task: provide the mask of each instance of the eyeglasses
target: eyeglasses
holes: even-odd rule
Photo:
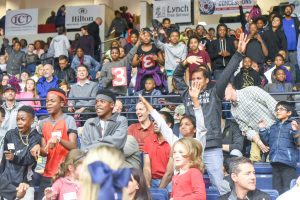
[[[279,107],[281,108],[277,108],[276,107],[275,112],[280,111],[287,111],[287,109],[285,108]]]

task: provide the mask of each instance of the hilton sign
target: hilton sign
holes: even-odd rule
[[[95,20],[95,18],[99,16],[99,10],[100,12],[99,6],[95,5],[91,5],[87,6],[70,6],[66,8],[66,20],[65,25],[66,23],[66,28],[70,29],[73,28],[79,28],[84,25],[86,25],[90,23]]]

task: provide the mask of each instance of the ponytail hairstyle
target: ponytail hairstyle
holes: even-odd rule
[[[69,172],[68,170],[68,166],[71,165],[72,165],[77,168],[78,164],[82,163],[83,159],[84,158],[86,154],[82,151],[78,149],[72,149],[68,154],[65,159],[64,162],[61,163],[57,172],[54,176],[53,178],[53,182],[54,182],[58,179],[67,176]]]

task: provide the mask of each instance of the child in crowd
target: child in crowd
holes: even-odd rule
[[[28,79],[26,82],[26,84],[23,92],[20,92],[20,94],[18,94],[17,98],[22,99],[28,99],[39,98],[39,95],[37,94],[36,87],[36,82],[32,79]],[[30,106],[36,111],[40,109],[41,103],[40,105],[40,101],[22,101],[22,104]]]
[[[153,96],[151,97],[162,95],[161,91],[156,89],[155,90],[156,86],[154,79],[150,77],[146,79],[144,89],[139,91],[134,94],[134,96],[140,96],[138,95],[147,96]],[[158,99],[156,98],[147,98],[149,102],[156,107],[158,103]]]
[[[211,71],[211,62],[210,58],[208,54],[203,48],[199,41],[198,37],[194,36],[193,36],[189,38],[188,42],[188,46],[189,50],[188,57],[191,56],[196,56],[200,58],[201,60],[202,61],[198,64],[188,64],[188,68],[186,74],[186,81],[188,84],[189,86],[189,82],[191,79],[191,75],[194,70],[199,66],[199,64],[203,65],[207,65],[210,71]]]
[[[141,39],[142,45],[138,48],[137,52],[134,57],[132,63],[132,67],[137,67],[137,74],[135,88],[136,91],[143,89],[144,83],[147,77],[151,77],[155,78],[156,86],[162,90],[166,90],[166,80],[165,76],[161,71],[160,66],[164,65],[164,61],[162,53],[156,46],[152,43],[151,38],[152,37],[151,32],[149,28],[144,28],[142,33],[142,37]]]
[[[31,77],[36,83],[42,76],[43,76],[44,72],[43,64],[40,64],[36,67],[34,75]]]
[[[124,46],[125,52],[125,54],[129,53],[129,52],[133,46],[137,43],[139,36],[139,32],[137,30],[133,29],[132,31],[131,29],[130,36],[130,43],[128,43]]]
[[[28,48],[26,55],[25,54],[26,60],[26,68],[29,72],[29,73],[33,74],[35,71],[36,66],[36,62],[37,62],[39,58],[37,54],[34,54],[34,45],[29,43]]]
[[[43,175],[41,179],[40,185],[39,200],[44,196],[44,188],[51,187],[52,183],[51,180],[57,171],[59,166],[64,160],[68,154],[69,150],[77,148],[77,129],[75,119],[72,117],[63,113],[63,107],[67,105],[67,101],[66,96],[63,90],[54,88],[48,91],[46,98],[46,107],[49,114],[48,118],[42,120],[39,124],[39,131],[43,137],[42,142],[41,155],[48,158],[47,159]]]
[[[181,42],[179,42],[179,35],[180,35],[179,31],[175,29],[171,29],[171,30],[168,36],[169,38],[169,43],[165,44],[158,40],[158,35],[156,31],[155,30],[153,35],[155,40],[154,41],[155,45],[164,52],[165,56],[165,69],[167,77],[168,83],[168,90],[172,92],[172,84],[173,74],[176,68],[179,64],[181,62],[186,59],[187,53],[187,48],[185,44]]]
[[[7,63],[6,65],[6,59],[5,55],[1,55],[0,58],[0,69],[2,73],[6,73],[6,67]]]
[[[290,117],[291,117],[293,110],[292,106],[286,101],[282,101],[277,103],[275,111],[276,112],[277,120],[269,129],[266,129],[266,123],[263,119],[259,123],[259,134],[264,143],[268,144],[270,149],[270,161],[272,168],[272,188],[276,190],[281,194],[288,190],[289,190],[291,180],[297,177],[296,169],[297,163],[299,156],[299,151],[296,146],[296,140],[295,135],[299,129],[299,125],[296,121],[292,121]]]
[[[41,136],[36,129],[32,129],[31,126],[33,124],[35,115],[33,109],[29,106],[22,106],[17,113],[17,128],[9,130],[6,134],[4,138],[4,153],[3,158],[1,162],[0,171],[1,175],[5,176],[9,182],[17,187],[21,183],[29,183],[32,179],[32,172],[36,164],[36,155],[32,154],[30,150],[34,149],[41,144]]]
[[[65,161],[61,164],[58,171],[55,175],[53,179],[53,184],[51,188],[46,188],[44,194],[45,192],[45,195],[44,200],[51,200],[55,199],[59,200],[70,199],[79,199],[81,185],[80,187],[79,178],[79,177],[82,171],[82,163],[85,156],[84,152],[78,149],[74,149],[70,151],[66,157]],[[71,198],[67,198],[67,196],[69,197]]]
[[[202,153],[203,149],[200,143],[192,138],[182,138],[176,142],[173,146],[173,158],[175,166],[177,171],[172,179],[172,196],[171,200],[176,199],[189,199],[206,200],[206,193],[205,186],[203,178],[204,166],[202,159]]]
[[[23,71],[20,75],[20,83],[19,84],[21,88],[21,92],[25,92],[24,91],[26,84],[27,80],[29,79],[30,75],[28,71]]]
[[[291,64],[287,58],[287,53],[286,51],[282,49],[282,51],[281,49],[278,53],[280,56],[281,54],[284,60],[284,65],[289,72],[291,73],[293,82],[297,81],[296,80],[296,76],[295,67],[292,63]]]
[[[61,81],[59,84],[59,88],[63,90],[68,98],[70,91],[71,88],[69,83],[65,81]]]
[[[293,86],[291,83],[287,82],[286,81],[286,72],[284,69],[280,68],[276,68],[273,73],[274,73],[275,80],[273,82],[266,85],[265,84],[264,90],[268,92],[269,93],[281,93],[292,92],[293,90]],[[291,100],[291,96],[289,95],[272,95],[274,99],[278,101],[282,101]]]
[[[111,42],[110,49],[107,51],[106,52],[104,57],[106,57],[110,59],[111,60],[112,60],[111,53],[111,49],[115,47],[118,48],[122,47],[121,46],[119,41],[115,40]]]
[[[103,66],[101,70],[100,80],[99,80],[101,87],[102,87],[111,91],[117,95],[120,95],[125,96],[127,93],[127,85],[126,66],[127,66],[131,63],[134,56],[140,43],[139,40],[136,44],[124,58],[122,59],[119,58],[120,52],[119,47],[112,47],[111,50],[111,54],[112,62],[108,63],[104,65]],[[125,69],[123,68],[121,67],[125,67]]]
[[[119,57],[121,59],[125,57],[126,56],[125,51],[123,47],[119,47],[120,54]]]
[[[286,80],[284,81],[291,83],[293,82],[292,77],[292,75],[290,71],[288,70],[284,64],[284,59],[282,55],[278,54],[275,58],[273,67],[274,68],[273,70],[277,68],[282,68],[285,72],[286,76]],[[270,83],[274,81],[275,81],[274,75],[273,71],[272,71],[271,76],[267,75],[265,76],[268,78],[268,82]],[[268,71],[264,74],[269,74],[268,72],[270,71]],[[272,68],[270,69],[271,71],[272,69]]]

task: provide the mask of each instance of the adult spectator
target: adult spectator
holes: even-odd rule
[[[235,121],[235,120],[228,119],[224,119],[222,116],[221,123],[221,127],[223,135],[222,146],[224,160],[231,157],[232,156],[240,156],[244,155],[242,153],[244,141],[244,136],[242,135],[238,125]]]
[[[128,8],[127,6],[123,6],[118,9],[120,9],[122,18],[123,18],[125,19],[127,23],[129,28],[132,29],[133,27],[134,16],[129,12],[127,12]]]
[[[231,77],[238,67],[243,56],[242,54],[245,50],[247,44],[247,40],[244,34],[241,34],[238,46],[237,52],[235,53],[222,74],[222,79],[218,80],[216,84],[210,83],[209,75],[206,69],[200,68],[194,71],[192,75],[192,84],[200,83],[201,91],[199,95],[199,99],[203,110],[205,126],[207,130],[206,139],[206,150],[205,148],[203,159],[212,184],[220,191],[221,189],[220,183],[223,179],[223,175],[222,168],[223,164],[222,141],[221,122],[222,100],[223,100],[226,87]],[[186,68],[179,64],[174,73],[175,83],[181,94],[184,103],[186,107],[186,114],[194,116],[195,114],[189,93],[189,89],[184,80],[184,75]],[[183,62],[192,63],[200,63],[199,57],[190,56]]]
[[[64,161],[69,151],[77,147],[77,129],[75,119],[72,117],[63,113],[63,108],[67,103],[67,99],[64,91],[58,88],[53,88],[48,91],[46,99],[46,107],[49,114],[49,117],[40,121],[38,129],[42,135],[41,154],[43,157],[47,157],[45,168],[43,175],[40,181],[40,188],[38,196],[38,199],[42,199],[44,195],[44,191],[46,187],[51,187],[52,183],[52,179],[54,175],[58,172],[60,164]]]
[[[36,49],[32,52],[37,55],[38,55],[39,58],[41,58],[41,55],[45,53],[44,49],[43,48],[44,45],[42,44],[45,43],[40,40],[36,40],[34,43],[34,48]]]
[[[213,69],[214,77],[217,81],[219,79],[223,71],[229,62],[235,51],[234,40],[231,38],[227,36],[227,26],[224,24],[219,24],[217,27],[217,39],[212,41],[209,45],[208,50],[208,52],[212,61],[212,65]]]
[[[273,62],[275,58],[275,57],[281,49],[287,50],[287,41],[284,33],[282,29],[281,31],[281,18],[279,15],[275,15],[272,20],[272,23],[270,28],[263,33],[262,37],[268,49],[268,52],[267,61],[269,61]]]
[[[80,65],[78,68],[77,73],[77,83],[72,86],[70,91],[69,98],[92,98],[94,99],[73,100],[69,100],[68,106],[69,104],[68,111],[71,112],[75,112],[75,114],[88,113],[93,112],[95,111],[94,107],[95,103],[94,97],[95,99],[98,90],[98,86],[97,83],[93,82],[88,79],[88,67],[84,65]],[[85,114],[81,117],[86,120],[91,117],[91,115],[87,115]]]
[[[268,50],[261,36],[258,32],[258,29],[256,24],[255,23],[251,23],[249,26],[249,33],[248,37],[250,40],[247,46],[245,54],[248,57],[253,61],[257,63],[261,69],[262,69],[265,62],[265,57],[269,56],[268,55]]]
[[[95,79],[99,78],[100,65],[101,64],[92,57],[88,55],[85,55],[84,50],[81,48],[77,48],[76,53],[76,54],[73,59],[71,64],[71,68],[75,70],[77,70],[78,66],[82,65],[82,64],[88,67],[89,72],[93,79]]]
[[[55,24],[56,16],[55,15],[55,11],[51,11],[51,13],[49,17],[47,18],[46,23],[47,24]]]
[[[99,61],[101,60],[101,53],[102,55],[101,46],[101,40],[99,32],[99,27],[102,23],[102,18],[98,17],[94,21],[87,25],[89,35],[91,35],[94,39],[94,51],[95,59]]]
[[[242,89],[249,86],[261,86],[261,83],[262,81],[260,77],[260,74],[252,68],[252,64],[253,64],[252,60],[248,57],[245,57],[243,60],[242,64],[242,68],[241,68],[239,73],[234,77],[234,81],[233,83],[236,89]]]
[[[27,47],[28,43],[26,39],[20,39],[21,48],[21,52],[22,51],[25,53],[27,53]]]
[[[26,64],[26,59],[25,54],[22,50],[21,52],[21,45],[19,41],[14,42],[13,47],[13,49],[10,45],[9,47],[8,40],[3,39],[3,44],[6,49],[7,55],[8,53],[7,68],[7,73],[11,75],[16,75],[20,73],[23,66],[24,68]]]
[[[74,70],[75,69],[72,69],[68,62],[68,57],[64,55],[60,55],[58,59],[59,63],[59,67],[56,68],[54,73],[61,82],[63,80],[70,83],[75,83],[76,81],[76,74]]]
[[[260,191],[261,190],[256,189],[256,180],[255,171],[254,167],[252,163],[248,158],[243,157],[239,157],[237,158],[232,158],[230,165],[230,175],[233,182],[233,187],[232,191],[220,197],[220,200],[237,199],[258,199],[271,200],[270,196],[264,192]]]
[[[149,114],[145,106],[142,102],[140,102],[136,104],[136,116],[137,114],[138,123],[131,124],[128,128],[128,134],[133,136],[137,141],[138,142],[140,151],[143,152],[145,143],[145,139],[155,132],[153,132],[153,130],[154,127],[149,115]]]
[[[54,77],[54,69],[52,65],[48,64],[47,64],[44,66],[43,77],[40,78],[37,83],[37,92],[40,98],[46,98],[49,89],[55,88],[58,88],[59,80],[55,75]],[[44,106],[45,106],[45,101],[41,101],[41,105]]]
[[[288,58],[293,65],[296,65],[297,63],[297,47],[299,32],[300,23],[298,18],[296,17],[292,17],[293,9],[294,8],[290,5],[286,5],[284,11],[284,17],[282,20],[282,24],[283,28],[287,41]]]
[[[48,50],[48,54],[49,54],[55,58],[57,58],[61,55],[69,56],[68,55],[68,51],[70,47],[70,43],[66,35],[65,34],[65,27],[58,27],[57,29],[58,35],[53,38],[51,42]]]
[[[78,39],[77,48],[82,48],[84,51],[86,55],[94,56],[94,38],[90,35],[89,35],[87,26],[83,26],[79,29],[81,29],[82,36]]]
[[[125,37],[126,29],[127,31],[128,27],[127,23],[125,19],[121,17],[121,15],[120,11],[117,10],[113,13],[115,13],[115,17],[112,21],[107,33],[106,36],[107,38],[111,33],[113,29],[114,31],[114,37]]]
[[[95,106],[97,117],[88,119],[85,123],[83,129],[81,144],[81,148],[84,150],[88,150],[93,149],[101,145],[109,145],[121,150],[123,149],[126,142],[128,125],[127,119],[125,117],[121,116],[117,113],[112,113],[116,99],[115,94],[108,90],[99,90],[96,96],[96,102]]]
[[[17,92],[20,88],[16,82],[13,82],[9,81],[10,83],[4,88],[3,95],[5,97],[5,101],[3,102],[2,107],[5,111],[5,116],[4,120],[1,125],[2,127],[6,132],[17,127],[17,119],[16,121],[17,113],[18,109],[23,106],[22,104],[16,101],[16,96]]]
[[[167,141],[164,138],[161,132],[161,127],[159,127],[157,122],[154,122],[154,133],[149,136],[149,137],[145,139],[144,144],[145,142],[144,149],[144,165],[143,169],[146,180],[147,186],[153,188],[158,188],[163,177],[166,171],[167,166],[170,155],[171,148]],[[162,111],[160,114],[171,130],[174,124],[174,121],[171,115],[167,112]]]
[[[273,124],[276,119],[275,114],[275,107],[277,103],[275,99],[261,88],[254,86],[250,86],[240,90],[236,90],[230,83],[226,88],[225,95],[225,100],[232,101],[231,112],[236,121],[239,125],[240,129],[244,135],[246,135],[248,140],[252,141],[251,147],[250,158],[253,161],[257,162],[261,161],[260,149],[264,153],[268,152],[268,147],[265,146],[261,140],[258,133],[259,128],[258,123],[261,119],[265,119],[268,128]]]
[[[63,6],[60,6],[57,12],[55,22],[56,27],[61,27],[65,26],[65,18],[66,12],[65,13],[66,8],[65,5],[61,5]]]

